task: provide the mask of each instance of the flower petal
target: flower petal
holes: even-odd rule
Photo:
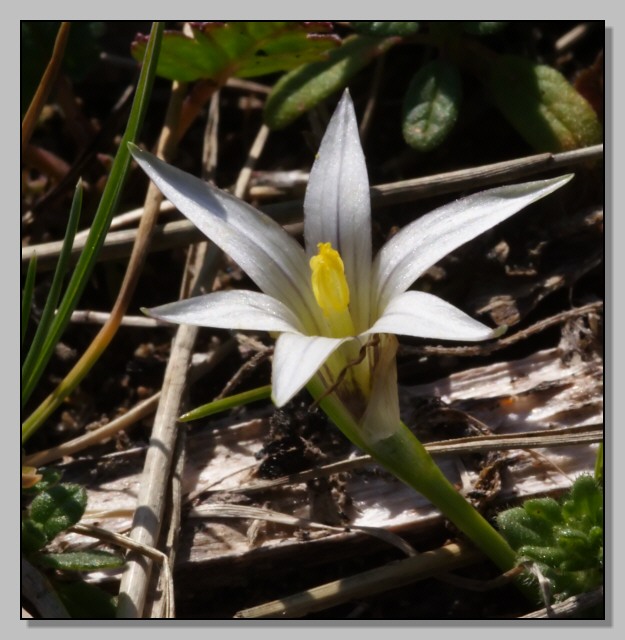
[[[299,331],[301,327],[293,312],[281,302],[267,295],[258,292],[233,290],[217,292],[163,305],[146,311],[150,316],[170,322],[217,328],[245,330],[253,330],[283,332]]]
[[[309,267],[302,247],[269,217],[228,193],[215,188],[195,177],[167,164],[154,156],[131,145],[130,149],[136,161],[167,198],[210,239],[234,260],[265,293],[280,300],[292,308],[299,317],[316,318],[320,315],[310,287]]]
[[[321,367],[328,357],[344,342],[350,338],[332,338],[316,336],[307,336],[296,333],[283,333],[278,338],[276,343],[273,357],[272,380],[272,397],[275,404],[279,407],[285,404],[296,395]]]
[[[407,289],[427,269],[453,250],[537,200],[544,197],[564,185],[572,178],[572,174],[558,178],[493,188],[453,202],[419,218],[397,233],[380,251],[376,257],[373,267],[374,286],[377,294],[376,312],[381,313],[392,298]]]
[[[343,261],[351,298],[350,309],[358,332],[364,330],[369,324],[371,252],[371,221],[369,184],[364,156],[360,142],[357,123],[351,98],[346,89],[331,119],[324,136],[311,172],[304,203],[305,221],[305,241],[307,253],[309,258],[317,253],[317,243],[329,242],[340,254]]]
[[[436,296],[424,292],[408,291],[393,298],[382,315],[366,333],[386,333],[436,339],[466,341],[476,341],[485,340],[495,337],[501,330],[494,330],[467,315],[459,309]]]

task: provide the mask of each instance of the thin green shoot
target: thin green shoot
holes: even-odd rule
[[[72,313],[79,299],[75,298],[64,304],[65,314],[55,313],[62,289],[62,284],[68,270],[72,247],[77,230],[82,206],[82,198],[83,190],[81,181],[79,181],[75,190],[63,243],[52,282],[39,324],[22,367],[22,408],[35,388],[49,361],[62,333],[69,322]]]
[[[248,404],[254,402],[270,398],[271,394],[271,385],[267,385],[261,387],[237,394],[221,399],[210,402],[186,413],[179,417],[179,421],[183,422],[187,422],[199,419]]]

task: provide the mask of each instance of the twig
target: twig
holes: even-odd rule
[[[296,618],[361,598],[365,598],[424,579],[442,572],[446,572],[473,564],[481,559],[482,554],[474,548],[454,543],[422,554],[313,588],[305,591],[254,607],[237,612],[234,618]]]
[[[177,419],[181,412],[182,396],[185,387],[188,366],[190,362],[198,328],[190,325],[180,325],[177,330],[165,375],[161,399],[155,418],[150,446],[147,451],[141,486],[131,532],[131,538],[154,547],[158,539],[165,507],[165,501],[178,428]],[[120,594],[117,616],[121,618],[133,618],[142,617],[147,595],[151,565],[138,555],[131,553],[120,587]],[[198,278],[188,280],[188,284],[183,283],[182,296],[187,297],[189,288],[193,289],[192,295],[200,289],[203,279],[209,272],[213,280],[216,269],[218,253],[214,253],[208,270],[204,261],[208,243],[203,242],[195,248],[193,263],[185,271],[185,278],[191,273],[199,274]],[[244,191],[248,183],[241,179],[237,184],[238,191]],[[211,144],[216,144],[216,136],[210,123],[208,127],[212,132]],[[255,143],[252,148],[257,156],[259,149]],[[216,107],[213,111],[215,117],[218,112]],[[217,105],[217,96],[212,104]],[[262,129],[259,138],[265,133]]]
[[[23,148],[29,142],[42,109],[52,88],[58,73],[60,69],[69,35],[70,27],[70,22],[62,22],[59,28],[50,60],[22,122],[21,135],[21,143]]]
[[[71,316],[71,322],[79,324],[106,324],[110,319],[111,314],[106,312],[99,312],[88,310],[75,310]],[[143,316],[133,316],[125,315],[120,323],[120,326],[147,328],[155,328],[160,327],[167,328],[171,328],[171,325]]]
[[[547,433],[540,431],[512,434],[477,436],[430,443],[424,445],[427,451],[433,455],[462,455],[495,451],[589,444],[603,441],[603,430],[595,428],[596,424],[586,426],[561,429]],[[251,493],[290,484],[299,484],[318,478],[362,467],[373,462],[368,454],[332,463],[316,468],[270,480],[226,489],[230,493]],[[218,488],[219,482],[216,482],[209,489],[194,491],[194,496],[204,493],[225,491]]]
[[[385,529],[379,527],[357,526],[352,525],[343,527],[329,525],[263,508],[233,504],[207,504],[191,508],[187,517],[196,519],[213,518],[237,518],[257,520],[261,520],[304,529],[318,529],[341,533],[352,531],[361,532],[379,539],[399,549],[409,557],[415,557],[417,553],[412,546],[399,536]]]
[[[590,27],[589,23],[583,23],[576,26],[563,35],[555,42],[554,47],[555,51],[562,52],[576,44],[588,34]]]
[[[603,301],[596,301],[577,308],[571,309],[542,320],[510,336],[505,337],[489,344],[454,347],[445,347],[436,345],[412,346],[401,346],[399,351],[401,355],[414,355],[423,356],[430,355],[477,356],[488,355],[496,351],[503,349],[556,325],[562,323],[571,318],[585,315],[603,308]]]
[[[366,105],[359,128],[359,133],[364,147],[364,142],[368,134],[376,104],[384,67],[385,55],[382,55],[377,58],[373,73],[373,77]]]
[[[535,619],[576,617],[582,612],[603,602],[604,598],[604,590],[602,586],[592,591],[571,597],[560,603],[554,604],[549,607],[538,610],[520,617],[520,619]]]
[[[24,458],[24,464],[37,467],[46,465],[61,458],[72,455],[103,442],[112,437],[117,433],[130,427],[156,410],[160,396],[160,391],[130,409],[123,415],[103,426],[55,447],[32,454]],[[195,364],[189,369],[188,380],[193,381],[215,368],[235,347],[235,340],[230,340],[209,354],[206,360],[199,364]]]
[[[420,178],[375,186],[371,190],[373,208],[415,201],[422,198],[495,184],[522,178],[552,169],[558,169],[584,163],[591,160],[597,160],[603,156],[603,144],[556,154],[545,153],[524,158]],[[156,227],[152,250],[160,250],[199,241],[203,236],[192,223],[185,220]],[[22,267],[27,266],[33,253],[37,253],[39,269],[52,269],[62,243],[56,241],[22,248]],[[109,233],[100,255],[101,260],[128,255],[136,230]],[[297,220],[302,215],[303,205],[301,199],[264,207],[263,211],[283,224]],[[85,242],[76,240],[72,255],[80,253]],[[170,203],[164,203],[161,207],[171,209]],[[116,247],[109,252],[109,245]]]
[[[164,594],[166,603],[164,611],[164,617],[172,617],[174,601],[173,582],[171,568],[167,555],[153,547],[137,541],[127,536],[98,527],[94,525],[76,524],[69,529],[75,533],[95,538],[101,541],[128,549],[135,553],[160,563],[168,579],[166,581],[167,589]]]
[[[25,464],[37,467],[48,464],[53,461],[73,454],[102,442],[112,437],[117,433],[127,428],[153,412],[157,406],[160,396],[160,391],[136,405],[123,415],[104,426],[55,447],[25,457]]]

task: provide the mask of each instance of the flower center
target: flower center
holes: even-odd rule
[[[349,288],[344,271],[344,265],[339,253],[332,246],[330,242],[325,243],[318,243],[318,254],[310,259],[310,265],[312,272],[311,279],[314,296],[329,324],[330,332],[333,337],[345,337],[354,334],[354,327],[348,307],[350,300]]]

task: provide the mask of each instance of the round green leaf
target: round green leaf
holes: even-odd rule
[[[459,106],[462,96],[462,90],[460,76],[456,67],[440,59],[427,64],[419,70],[412,79],[404,99],[402,132],[405,140],[413,148],[423,152],[430,151],[442,143],[453,127],[457,119]]]

